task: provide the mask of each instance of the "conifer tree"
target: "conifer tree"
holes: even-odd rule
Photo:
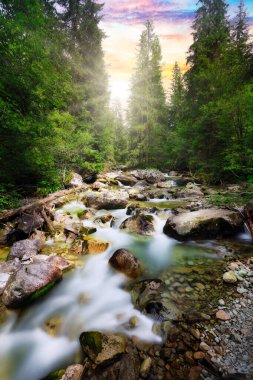
[[[138,47],[137,62],[135,72],[133,76],[128,116],[129,124],[129,133],[131,160],[131,164],[139,164],[143,166],[156,166],[162,163],[164,159],[163,154],[166,119],[166,115],[167,111],[165,101],[165,96],[162,84],[161,73],[161,49],[159,40],[155,33],[151,22],[148,21],[145,26],[145,30],[141,33],[140,41]]]

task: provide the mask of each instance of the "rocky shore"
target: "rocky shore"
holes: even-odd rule
[[[149,379],[167,380],[228,379],[253,379],[253,257],[252,240],[248,234],[239,239],[237,235],[244,232],[243,205],[215,206],[210,202],[210,194],[238,194],[242,189],[236,185],[228,185],[217,188],[208,188],[197,183],[192,178],[174,173],[163,173],[153,170],[136,170],[131,172],[116,171],[99,175],[93,184],[85,184],[80,176],[75,173],[69,184],[69,188],[77,190],[17,214],[2,223],[0,234],[0,291],[1,297],[0,312],[2,325],[8,318],[10,309],[17,309],[17,313],[40,302],[61,281],[65,282],[65,272],[70,273],[86,263],[81,259],[106,252],[111,246],[110,238],[100,238],[95,232],[105,229],[116,229],[135,238],[137,248],[157,236],[162,239],[168,236],[174,244],[171,261],[157,272],[144,256],[136,257],[135,252],[123,245],[113,252],[108,262],[109,269],[124,274],[127,279],[125,288],[130,294],[134,306],[153,321],[153,331],[162,343],[145,342],[133,333],[140,323],[138,317],[132,316],[125,327],[129,332],[129,336],[111,331],[80,331],[81,354],[73,365],[50,374],[43,379],[79,380],[84,379],[118,379],[122,380]],[[79,201],[75,210],[69,206],[72,201]],[[124,209],[126,213],[123,219],[116,212]],[[52,334],[57,336],[57,326],[52,326]],[[5,374],[7,380],[15,380],[15,378]]]

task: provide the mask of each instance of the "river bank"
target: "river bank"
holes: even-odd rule
[[[238,194],[243,190],[236,185],[228,185],[221,188],[208,188],[195,183],[192,178],[185,178],[174,173],[162,173],[155,171],[134,171],[129,173],[117,172],[103,174],[91,185],[84,184],[77,176],[73,185],[79,190],[64,198],[60,197],[47,203],[43,211],[36,207],[4,223],[1,233],[1,247],[0,282],[2,291],[1,316],[2,324],[0,358],[2,379],[12,380],[38,379],[140,379],[191,379],[252,378],[252,305],[253,260],[252,239],[244,231],[240,208],[243,204],[224,206],[213,205],[222,196]],[[115,271],[109,261],[115,252],[124,248],[128,253]],[[73,363],[79,364],[66,370],[65,376],[62,369]],[[28,240],[30,244],[19,247],[18,242]],[[136,261],[140,269],[131,276]],[[39,275],[41,281],[39,285],[33,281]],[[47,375],[56,369],[61,372]]]

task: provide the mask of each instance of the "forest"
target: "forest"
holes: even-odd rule
[[[147,20],[137,46],[136,64],[131,83],[131,93],[125,118],[119,105],[111,105],[102,45],[105,36],[100,24],[103,14],[103,5],[90,0],[64,0],[60,1],[46,0],[0,1],[0,96],[1,108],[0,181],[0,200],[2,208],[12,205],[23,194],[34,194],[45,195],[50,192],[62,188],[70,172],[75,171],[87,178],[100,172],[103,168],[124,165],[133,168],[154,168],[170,170],[189,171],[206,183],[219,183],[229,181],[253,181],[253,71],[252,46],[247,23],[247,14],[242,0],[235,18],[231,20],[228,15],[228,6],[224,0],[200,0],[192,27],[193,33],[193,42],[187,53],[187,71],[183,74],[178,64],[174,66],[171,89],[164,89],[162,83],[162,53],[159,39],[151,22]]]

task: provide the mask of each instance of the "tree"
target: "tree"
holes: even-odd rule
[[[161,64],[161,50],[159,40],[154,32],[152,24],[148,21],[145,25],[145,29],[142,33],[138,47],[137,62],[136,68],[132,80],[131,94],[128,113],[129,129],[129,140],[131,156],[131,163],[135,165],[138,164],[142,166],[157,166],[162,165],[163,161],[164,138],[165,134],[166,116],[167,110],[165,102],[165,96],[162,84],[160,62]]]

